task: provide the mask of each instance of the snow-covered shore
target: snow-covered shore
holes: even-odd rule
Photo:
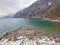
[[[25,37],[21,36],[16,38],[18,39],[15,41],[13,41],[13,39],[9,41],[7,40],[9,39],[3,39],[0,41],[0,45],[60,45],[60,42],[56,43],[58,42],[55,42],[55,39],[51,40],[47,37],[45,36],[40,39],[41,38],[37,38],[32,40],[31,41],[28,37],[24,36]]]

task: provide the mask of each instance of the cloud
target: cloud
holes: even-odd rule
[[[15,13],[20,10],[27,7],[32,4],[32,3],[36,1],[37,0],[0,0],[0,16],[10,14],[11,13]]]

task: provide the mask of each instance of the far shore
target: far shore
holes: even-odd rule
[[[57,22],[60,22],[60,20],[56,19],[52,20],[54,19],[42,19],[45,20]]]

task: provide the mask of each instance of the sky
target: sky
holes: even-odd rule
[[[23,9],[29,6],[36,1],[38,0],[0,0],[0,16],[6,16],[6,15],[18,12],[18,11]]]

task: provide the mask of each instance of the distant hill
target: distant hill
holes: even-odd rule
[[[15,14],[11,14],[4,16],[0,16],[0,18],[13,18]]]
[[[15,14],[14,18],[45,18],[56,19],[56,18],[60,19],[59,16],[60,18],[60,0],[39,0],[37,1],[27,8],[23,10],[18,12]]]
[[[9,15],[2,17],[5,18],[13,18],[15,14],[9,14]]]

